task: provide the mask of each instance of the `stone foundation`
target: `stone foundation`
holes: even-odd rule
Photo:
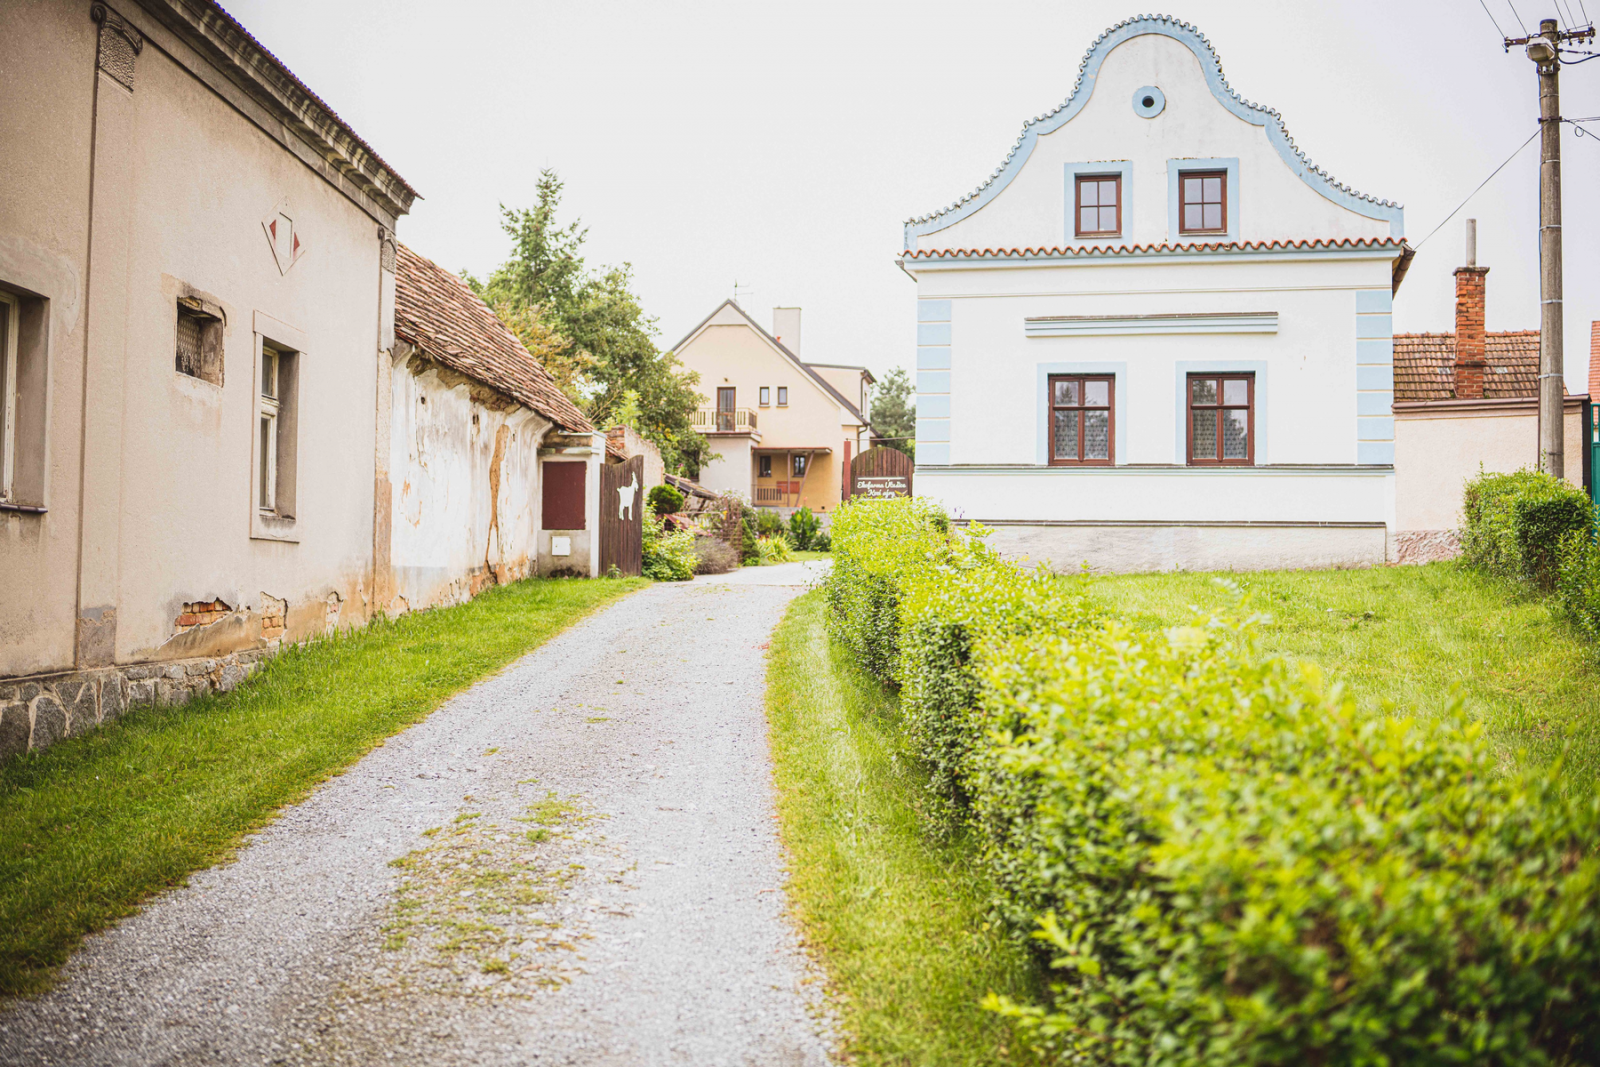
[[[276,650],[276,642],[271,647],[243,651],[222,656],[120,666],[0,680],[0,761],[24,751],[43,749],[63,737],[81,735],[137,706],[178,705],[210,692],[226,692],[237,686]]]
[[[1400,532],[1395,535],[1396,561],[1401,564],[1419,564],[1453,559],[1459,556],[1461,551],[1459,535],[1455,530],[1417,530]]]

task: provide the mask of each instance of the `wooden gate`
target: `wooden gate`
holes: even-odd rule
[[[642,565],[642,523],[644,502],[643,471],[644,458],[641,454],[621,463],[604,463],[600,471],[600,573],[607,576],[615,566],[624,576],[639,576]]]
[[[902,452],[886,446],[875,446],[860,454],[850,464],[851,486],[849,496],[853,499],[876,499],[912,495],[914,460]]]

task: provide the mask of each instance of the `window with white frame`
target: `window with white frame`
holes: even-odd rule
[[[759,388],[759,407],[766,407],[770,406],[771,394],[771,387],[764,386]]]
[[[787,387],[777,387],[777,406],[783,407],[788,405],[789,395],[789,391]]]
[[[295,516],[296,489],[299,352],[263,338],[260,351],[258,383],[256,461],[253,476],[256,512],[266,525],[260,533],[287,532]]]
[[[263,345],[261,371],[258,477],[258,507],[265,512],[276,513],[277,459],[279,439],[279,419],[281,404],[279,388],[281,354],[271,346]]]
[[[20,309],[18,300],[10,294],[0,291],[0,391],[0,449],[0,501],[13,502],[15,485],[18,403],[18,322]]]

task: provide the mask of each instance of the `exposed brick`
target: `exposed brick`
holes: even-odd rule
[[[1455,397],[1465,399],[1481,399],[1484,393],[1485,353],[1485,296],[1487,267],[1466,266],[1455,269],[1456,289],[1455,374]]]

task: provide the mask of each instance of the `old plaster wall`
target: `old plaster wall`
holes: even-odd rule
[[[391,564],[396,599],[386,605],[391,612],[462,602],[489,585],[524,578],[535,570],[539,521],[538,450],[550,423],[502,395],[411,354],[391,376],[391,477],[394,483]]]

